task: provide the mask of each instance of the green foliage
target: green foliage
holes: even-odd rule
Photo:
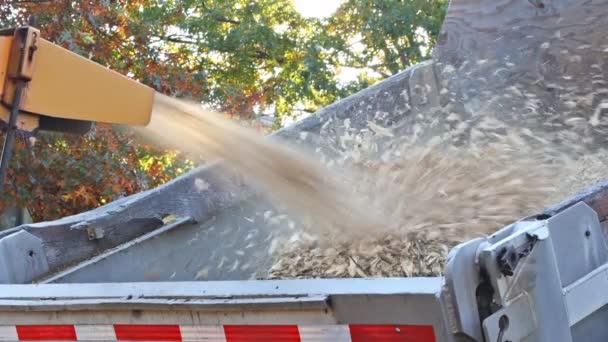
[[[334,56],[340,65],[358,68],[369,68],[385,77],[392,75],[429,57],[441,27],[447,7],[447,0],[347,0],[327,22],[325,26],[325,45],[334,51]]]

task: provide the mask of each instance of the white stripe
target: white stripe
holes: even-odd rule
[[[320,341],[345,342],[350,342],[351,338],[349,329],[347,325],[330,325],[328,326],[298,326],[300,337],[301,342],[316,342]]]
[[[74,325],[75,329],[77,340],[82,341],[115,341],[117,340],[115,332],[113,325]]]
[[[15,326],[0,326],[0,341],[19,341],[16,328]]]
[[[180,330],[182,338],[182,341],[197,341],[220,342],[226,342],[223,326],[200,326],[184,325],[180,325]]]

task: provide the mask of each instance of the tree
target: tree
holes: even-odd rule
[[[429,58],[442,24],[447,7],[447,0],[348,0],[339,7],[337,12],[326,22],[324,40],[327,47],[332,50],[337,65],[359,69],[369,69],[384,78],[394,75],[412,65]]]

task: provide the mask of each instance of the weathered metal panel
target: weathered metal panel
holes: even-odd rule
[[[30,279],[38,277],[47,273],[49,269],[43,248],[42,240],[24,231],[19,231],[14,234],[0,239],[0,283],[21,283],[26,282]]]
[[[260,275],[260,270],[270,269],[272,260],[272,248],[276,247],[276,239],[287,236],[288,231],[275,229],[276,225],[269,224],[259,207],[264,202],[247,201],[240,205],[217,212],[208,222],[183,225],[159,234],[149,233],[150,237],[134,246],[128,244],[118,252],[108,255],[97,256],[48,279],[44,282],[78,283],[95,282],[159,281],[224,280],[241,280],[254,279]],[[89,260],[95,260],[94,266]]]
[[[253,281],[126,283],[97,284],[0,285],[0,319],[2,325],[19,324],[48,324],[48,318],[52,317],[53,324],[216,324],[290,324],[297,325],[332,324],[386,324],[424,326],[432,326],[438,340],[444,341],[447,337],[438,295],[442,284],[442,278],[385,278],[381,279],[326,279],[304,280]]]
[[[444,91],[446,105],[472,122],[472,128],[478,125],[483,117],[492,116],[515,127],[523,127],[565,149],[569,143],[552,134],[569,130],[575,132],[588,147],[601,147],[604,142],[607,122],[603,116],[601,103],[606,101],[608,62],[605,57],[608,46],[608,2],[604,0],[595,1],[575,0],[537,0],[523,1],[509,0],[479,1],[453,0],[450,4],[438,41],[434,57],[437,76]]]
[[[52,301],[62,299],[95,298],[116,298],[121,299],[146,297],[147,298],[230,298],[253,297],[283,297],[287,296],[300,297],[312,295],[354,295],[358,294],[383,295],[405,295],[420,294],[433,295],[438,293],[442,283],[442,278],[371,278],[369,279],[321,279],[287,280],[216,281],[200,282],[143,282],[94,284],[14,284],[8,285],[0,284],[0,299],[12,299],[17,300],[34,299],[48,299]]]

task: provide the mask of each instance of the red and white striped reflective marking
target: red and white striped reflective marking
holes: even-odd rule
[[[113,325],[34,325],[0,326],[0,341],[195,341],[218,342],[260,342],[264,341],[301,342],[327,341],[338,342],[436,342],[433,326],[398,325],[332,325],[322,326],[290,325],[226,325],[222,326],[200,325],[130,325],[117,324]]]

